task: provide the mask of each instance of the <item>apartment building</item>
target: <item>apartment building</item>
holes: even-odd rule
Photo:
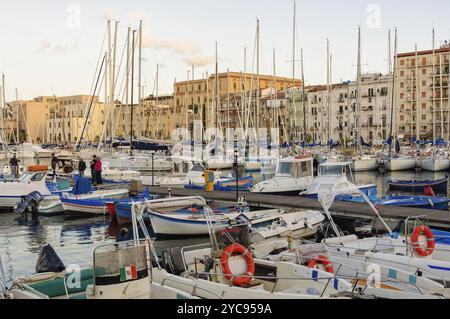
[[[450,133],[450,123],[449,86],[449,69],[450,47],[447,45],[434,50],[419,51],[398,54],[396,66],[396,99],[395,108],[397,116],[396,119],[397,134],[399,138],[408,139],[419,136],[420,140],[431,140],[439,138],[449,139]]]

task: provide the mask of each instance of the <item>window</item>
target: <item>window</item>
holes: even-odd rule
[[[422,109],[426,109],[426,103],[422,103]]]
[[[424,65],[424,67],[427,63],[427,58],[425,57],[423,58],[422,59],[422,65]]]
[[[403,77],[404,77],[405,72],[404,71],[400,71],[400,76]]]
[[[426,69],[422,69],[422,75],[426,75],[427,74],[427,70]]]
[[[400,65],[403,66],[405,65],[405,60],[400,60]]]
[[[424,80],[422,82],[422,86],[426,86],[427,82],[428,81]]]
[[[426,120],[426,115],[424,115],[426,114],[422,115],[422,120]]]
[[[422,98],[426,98],[426,92],[422,92]]]
[[[401,82],[400,84],[400,88],[404,88],[404,82]]]
[[[400,95],[400,99],[404,99],[404,93],[401,93]]]

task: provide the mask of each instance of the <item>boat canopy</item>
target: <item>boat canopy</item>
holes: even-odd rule
[[[319,165],[319,176],[338,176],[347,175],[349,171],[350,169],[351,171],[351,162],[328,162],[323,164]]]
[[[308,177],[313,175],[313,162],[311,158],[309,159],[284,160],[280,160],[278,167],[276,175],[280,176],[281,175],[290,175],[296,178]]]

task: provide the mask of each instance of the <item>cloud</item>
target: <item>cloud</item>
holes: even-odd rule
[[[54,55],[63,55],[74,49],[78,46],[76,41],[73,42],[69,44],[63,44],[53,43],[47,39],[42,39],[38,47],[35,51],[37,53],[42,53]]]
[[[182,57],[183,62],[189,65],[193,65],[201,67],[209,65],[214,62],[214,58],[202,55],[202,50],[199,44],[193,41],[189,40],[164,40],[149,36],[145,31],[143,37],[143,47],[146,48],[158,49],[167,50],[172,52]]]

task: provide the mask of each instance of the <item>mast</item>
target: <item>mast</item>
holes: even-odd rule
[[[330,76],[330,54],[329,39],[327,39],[327,116],[326,132],[327,144],[331,149],[331,145],[329,145],[330,140],[329,123],[331,120],[331,116],[330,112],[331,106],[331,91],[330,87],[331,83]]]
[[[388,75],[391,76],[392,76],[392,52],[391,43],[392,45],[391,36],[391,31],[389,28],[388,37]],[[386,132],[384,138],[386,141],[388,138],[388,112],[387,108],[389,106],[390,109],[391,102],[390,100],[391,98],[389,94],[390,94],[390,88],[391,82],[389,82],[388,87],[388,104],[386,107],[386,119],[385,128]]]
[[[157,139],[159,139],[159,134],[160,118],[160,114],[158,105],[159,105],[159,64],[157,64],[156,77],[156,89],[155,107],[154,105],[156,115],[157,117],[157,123],[155,132],[154,137]]]
[[[133,145],[134,125],[134,74],[134,69],[135,49],[135,36],[136,30],[133,30],[132,37],[132,48],[131,69],[131,114],[130,118],[131,118],[130,122],[131,120],[130,146],[130,156],[133,156]]]
[[[139,75],[138,84],[138,115],[139,120],[138,123],[138,130],[140,136],[142,133],[142,107],[143,109],[142,102],[142,48],[143,22],[144,21],[140,20],[139,25],[139,54],[138,71]]]
[[[230,73],[229,69],[227,69],[227,127],[229,130],[230,126],[230,92],[229,83],[230,79],[229,75]]]
[[[115,20],[114,39],[113,43],[112,60],[112,67],[110,71],[111,73],[111,102],[110,100],[111,105],[110,118],[111,151],[112,151],[112,147],[114,135],[114,131],[115,99],[116,77],[116,68],[117,46],[117,40],[118,26],[119,22]]]
[[[257,37],[256,41],[257,46],[256,50],[257,52],[257,88],[256,101],[257,115],[256,122],[257,144],[257,154],[259,157],[260,153],[260,21],[258,17],[257,22]]]
[[[219,88],[218,69],[218,44],[216,41],[215,46],[215,111],[214,109],[215,117],[215,128],[219,130]]]
[[[435,60],[435,31],[433,27],[432,34],[432,58],[433,62],[432,63],[433,67],[432,76],[432,97],[433,125],[433,144],[431,145],[435,145],[436,139],[436,118],[435,97],[435,79],[436,81],[435,73],[436,69]]]
[[[415,83],[416,89],[415,93],[416,97],[416,140],[420,140],[419,118],[419,70],[418,66],[419,62],[418,57],[418,48],[416,44],[415,46],[415,68],[416,78]]]
[[[358,46],[357,79],[357,98],[358,110],[357,108],[358,116],[357,114],[358,120],[358,135],[357,133],[358,139],[356,144],[359,149],[360,152],[362,152],[362,125],[361,120],[362,104],[361,106],[362,100],[362,79],[361,72],[362,74],[361,67],[361,26],[358,26]]]
[[[439,56],[439,63],[440,85],[440,111],[441,131],[441,138],[444,139],[444,123],[443,104],[443,67],[442,62],[443,56],[441,53]]]
[[[130,49],[131,33],[131,29],[132,28],[128,27],[127,34],[127,52],[126,56],[127,60],[126,67],[126,88],[125,92],[126,108],[127,112],[130,112],[131,106],[130,108],[129,101],[129,96],[130,68]],[[132,134],[130,129],[130,135]],[[123,133],[125,134],[125,129]],[[121,122],[124,124],[126,123]]]
[[[247,91],[247,47],[244,47],[244,83],[243,88],[240,88],[243,90],[242,97],[242,114],[244,125],[244,130],[246,134],[248,130],[247,123],[248,123],[247,116]]]
[[[17,145],[21,144],[20,143],[20,139],[19,118],[19,111],[18,94],[18,90],[16,87],[15,91],[16,107],[16,135]]]
[[[274,48],[273,50],[273,75],[272,79],[273,93],[272,92],[273,100],[275,101],[277,97],[277,93],[276,76],[276,52]],[[272,111],[272,128],[275,123],[275,116],[276,110],[275,106],[273,106]]]
[[[295,92],[295,82],[296,60],[296,1],[294,0],[293,7],[293,31],[292,36],[293,34],[293,50],[292,71],[292,79],[293,83],[292,83],[293,105],[293,114],[291,123],[292,127],[291,139],[293,137],[295,141],[296,135],[296,126],[297,114],[297,110]]]
[[[8,145],[7,137],[5,133],[4,121],[6,104],[5,95],[5,76],[6,75],[2,74],[2,80],[1,93],[0,91],[2,101],[1,108],[1,119],[0,117],[1,125],[1,130],[2,141],[5,147]]]
[[[397,45],[398,37],[397,28],[395,28],[394,33],[395,33],[394,46],[394,59],[393,68],[392,83],[391,102],[390,131],[390,138],[392,138],[392,141],[389,148],[389,158],[391,157],[392,151],[392,144],[394,141],[394,135],[396,134],[396,130],[394,130],[394,116],[395,112],[394,109],[396,104],[395,101],[395,88],[396,80],[395,82],[396,77],[397,55]]]
[[[303,138],[304,144],[306,147],[307,141],[307,122],[306,115],[307,117],[306,110],[306,103],[305,98],[306,100],[305,91],[305,87],[304,68],[304,62],[303,49],[301,49],[301,60],[302,80],[302,99],[303,119]]]
[[[189,114],[188,109],[188,95],[190,76],[190,72],[188,69],[187,74],[187,80],[185,90],[185,122],[186,134],[187,134],[189,124],[189,120],[188,118]],[[186,139],[187,139],[187,135],[186,135]]]

